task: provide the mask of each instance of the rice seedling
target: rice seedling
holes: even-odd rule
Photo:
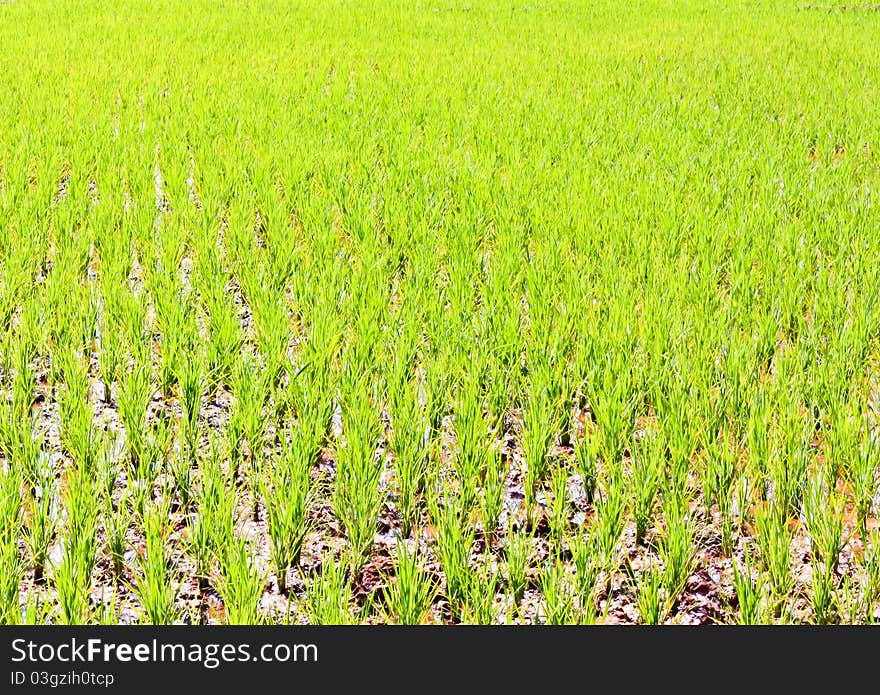
[[[459,492],[459,502],[464,513],[469,513],[477,504],[477,486],[486,466],[488,428],[478,383],[470,377],[459,390],[458,399],[455,410],[455,433],[458,450],[454,462]]]
[[[564,562],[558,559],[546,563],[541,573],[539,583],[544,600],[545,624],[556,625],[572,624],[576,622],[577,611],[574,594],[570,589],[566,566]]]
[[[266,513],[272,547],[271,554],[280,593],[286,593],[288,569],[297,565],[303,542],[310,526],[308,518],[311,484],[310,476],[313,453],[308,436],[294,428],[288,450],[274,468],[266,472],[260,483],[261,494]]]
[[[105,497],[103,515],[103,522],[114,579],[118,582],[122,577],[126,566],[125,555],[128,548],[128,531],[131,525],[131,518],[125,497],[115,505]]]
[[[236,494],[230,494],[231,482],[224,474],[220,466],[221,449],[219,443],[214,441],[207,457],[201,462],[199,483],[197,488],[195,509],[188,521],[188,529],[187,544],[195,565],[196,577],[200,588],[205,589],[216,559],[233,541],[235,532],[234,527],[238,500]]]
[[[146,512],[144,519],[146,542],[145,552],[139,558],[139,569],[134,585],[134,591],[143,608],[146,619],[150,624],[163,625],[172,623],[176,616],[175,598],[179,588],[168,553],[168,507],[160,503],[151,506]]]
[[[418,394],[415,385],[407,383],[396,395],[392,396],[390,409],[393,429],[390,444],[394,457],[394,468],[398,491],[397,498],[402,521],[402,533],[408,536],[419,517],[418,501],[420,496],[424,493],[429,452],[428,427],[427,415],[418,403]]]
[[[619,543],[625,522],[625,504],[623,486],[618,473],[610,473],[602,495],[595,500],[596,516],[591,529],[592,536],[595,540],[597,553],[603,568],[608,574],[610,580],[611,573],[617,568]]]
[[[757,542],[761,552],[762,564],[768,580],[768,586],[776,617],[781,616],[793,583],[791,566],[790,531],[779,507],[769,506],[758,510],[756,517]]]
[[[435,528],[435,551],[445,578],[444,596],[448,600],[454,611],[460,612],[465,600],[470,582],[471,570],[470,566],[475,538],[475,530],[453,499],[441,499],[429,498],[429,515]]]
[[[703,496],[707,505],[717,504],[720,520],[720,529],[723,552],[729,556],[733,550],[733,507],[737,470],[734,450],[727,440],[719,442],[717,438],[710,437],[706,447],[707,458],[703,475]]]
[[[5,538],[0,544],[0,568],[3,574],[0,578],[0,623],[7,625],[18,624],[21,620],[21,612],[19,588],[24,574],[24,565],[16,544]]]
[[[384,596],[389,622],[411,625],[424,623],[428,617],[436,588],[433,578],[426,572],[417,550],[410,551],[403,540],[399,540],[396,549],[396,564],[393,578],[387,577]]]
[[[94,463],[94,430],[92,424],[92,409],[88,403],[89,380],[85,357],[70,350],[58,354],[58,378],[63,379],[63,387],[58,387],[58,398],[59,414],[62,426],[62,444],[80,470],[89,471]]]
[[[353,607],[353,597],[350,583],[348,581],[348,568],[344,563],[335,561],[331,556],[325,556],[323,562],[307,584],[305,604],[309,621],[316,625],[349,625],[358,622]]]
[[[840,555],[846,544],[844,536],[844,500],[833,490],[826,491],[823,481],[815,476],[808,484],[804,501],[804,514],[807,530],[810,536],[812,553],[814,563],[822,563],[830,576],[837,571]]]
[[[533,392],[528,396],[523,411],[522,449],[525,461],[525,472],[524,489],[526,510],[529,520],[532,520],[539,485],[543,482],[550,467],[550,447],[558,433],[558,410],[551,399],[548,384],[533,383]]]
[[[17,534],[21,524],[22,507],[19,496],[19,483],[15,474],[5,473],[0,478],[0,520],[2,524],[0,532],[0,624],[18,624],[21,619],[21,613],[19,595],[19,587],[25,571],[25,565],[18,546]]]
[[[264,408],[268,394],[267,373],[249,357],[240,362],[234,377],[232,390],[235,400],[230,413],[228,430],[234,478],[238,471],[238,465],[241,459],[240,445],[243,440],[246,444],[251,464],[249,474],[253,475],[254,471],[259,470],[262,459],[266,421],[264,417]]]
[[[484,625],[493,623],[496,619],[499,611],[496,602],[497,592],[500,578],[498,568],[494,568],[484,563],[469,574],[470,579],[464,603],[461,610],[461,622],[465,624]]]
[[[180,390],[180,400],[183,416],[180,423],[181,441],[181,455],[187,462],[191,462],[195,455],[199,435],[198,420],[200,408],[204,387],[203,375],[197,356],[188,356],[182,363],[176,380]]]
[[[119,390],[118,401],[120,419],[125,429],[125,442],[130,460],[135,466],[139,464],[146,444],[147,411],[152,395],[151,377],[149,364],[140,360],[137,355],[134,359],[134,366],[122,377]]]
[[[231,625],[248,625],[260,622],[258,603],[265,586],[265,576],[253,557],[244,539],[234,538],[228,545],[218,550],[219,560],[219,568],[213,583],[222,598],[225,611],[225,622]]]
[[[671,605],[674,605],[686,587],[687,582],[694,569],[695,559],[695,536],[694,523],[689,513],[687,502],[682,499],[677,500],[670,498],[664,506],[665,532],[656,546],[663,565],[663,585]]]
[[[42,581],[50,546],[58,529],[58,519],[57,500],[54,494],[54,477],[51,471],[46,471],[34,483],[30,494],[26,496],[24,501],[25,523],[24,540],[34,581]]]
[[[828,624],[835,618],[834,593],[836,578],[828,566],[814,566],[811,582],[811,601],[814,619],[817,624]]]
[[[549,478],[549,495],[547,505],[547,515],[551,535],[557,547],[560,548],[562,539],[566,533],[569,521],[568,504],[568,469],[562,466],[555,466],[551,472]]]
[[[875,621],[875,606],[880,598],[880,555],[877,544],[872,542],[863,558],[862,581],[862,589],[864,600],[864,619],[871,624]],[[875,530],[872,540],[876,542],[878,534]]]
[[[636,588],[636,600],[642,622],[648,625],[657,625],[662,623],[666,614],[667,604],[665,594],[664,579],[663,572],[652,568],[648,568],[641,571],[638,577]]]
[[[740,567],[737,563],[733,563],[733,581],[737,604],[737,611],[736,620],[739,625],[752,625],[759,624],[762,620],[763,602],[763,590],[764,584],[763,575],[758,574],[756,580],[753,576],[750,554],[746,551],[745,555],[744,566]]]
[[[492,542],[499,525],[504,504],[504,487],[507,472],[501,454],[496,447],[491,446],[486,449],[485,468],[482,478],[483,487],[480,502],[480,515],[483,534],[488,543]]]
[[[337,445],[337,466],[333,500],[334,511],[345,528],[352,556],[352,569],[356,571],[368,560],[378,526],[378,516],[383,500],[383,493],[379,486],[384,462],[377,457],[376,449],[379,438],[379,419],[369,390],[364,393],[361,386],[350,386],[353,393],[343,402],[344,444]]]
[[[595,621],[597,609],[595,603],[596,593],[599,586],[599,577],[601,569],[600,562],[597,557],[595,545],[591,540],[577,537],[569,541],[575,573],[575,590],[579,605],[581,622],[590,623]]]
[[[594,433],[588,433],[575,440],[574,449],[578,468],[587,502],[591,504],[593,503],[598,480],[598,468],[597,461],[599,454],[599,448],[600,438]]]
[[[664,470],[665,456],[665,447],[652,439],[636,447],[636,455],[632,464],[632,471],[627,481],[629,504],[634,519],[636,530],[636,542],[639,546],[644,542],[646,533],[653,525],[654,508]]]
[[[842,408],[832,426],[832,458],[835,464],[841,468],[846,483],[850,486],[854,500],[858,534],[862,538],[867,538],[867,520],[872,508],[878,484],[878,465],[880,465],[880,446],[875,435],[864,436],[862,425],[865,419],[858,414],[850,415],[847,408]]]
[[[505,544],[505,566],[508,591],[514,607],[520,604],[528,584],[528,573],[531,565],[532,543],[532,535],[526,530],[509,530]]]
[[[96,561],[96,543],[98,508],[94,484],[87,474],[72,468],[67,474],[66,507],[68,515],[64,530],[62,555],[60,561],[53,567],[52,580],[58,595],[58,605],[61,620],[66,624],[81,624],[87,621],[91,609],[89,598],[92,585],[92,574]]]

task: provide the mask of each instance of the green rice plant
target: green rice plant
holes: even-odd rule
[[[760,507],[755,517],[756,531],[756,539],[761,552],[762,564],[768,580],[768,586],[775,616],[780,617],[793,583],[789,530],[780,508],[776,506]]]
[[[24,503],[25,511],[25,530],[24,537],[34,581],[41,581],[43,577],[49,548],[56,534],[58,525],[58,502],[55,496],[54,473],[50,470],[41,474],[38,480],[34,482],[34,488],[31,494],[25,497]]]
[[[239,447],[242,437],[247,444],[250,463],[249,474],[256,480],[255,473],[259,470],[262,459],[266,421],[263,414],[268,394],[268,374],[249,358],[240,361],[233,383],[233,393],[235,400],[230,413],[228,431],[233,474],[237,472],[240,459]]]
[[[642,569],[638,576],[635,589],[637,605],[642,622],[647,625],[661,625],[667,615],[668,603],[666,596],[666,585],[664,571],[651,567]]]
[[[619,543],[625,524],[625,504],[622,481],[619,473],[612,473],[603,489],[603,494],[595,499],[596,517],[591,528],[592,536],[595,540],[597,553],[603,569],[610,575],[617,567]]]
[[[828,624],[835,619],[835,588],[836,578],[834,573],[827,565],[814,565],[811,580],[811,595],[810,595],[814,621],[818,624]]]
[[[731,445],[726,439],[720,440],[715,437],[709,437],[705,445],[706,449],[706,463],[703,472],[703,495],[707,506],[717,505],[720,518],[722,550],[728,557],[733,551],[733,521],[732,514],[737,470],[734,450]]]
[[[362,382],[358,385],[349,387],[351,391],[343,401],[344,443],[336,447],[336,476],[333,497],[333,508],[336,515],[343,524],[352,556],[352,571],[358,571],[368,559],[378,527],[378,515],[384,500],[383,492],[379,486],[384,463],[375,453],[379,437],[379,419],[371,398],[369,386]]]
[[[496,446],[488,445],[485,454],[485,468],[482,478],[483,487],[480,502],[480,514],[483,534],[488,543],[492,542],[498,528],[504,503],[505,483],[507,472],[500,452]]]
[[[532,520],[539,485],[544,481],[550,466],[550,447],[558,433],[558,412],[555,405],[540,383],[532,383],[532,391],[523,407],[523,421],[521,441],[525,465],[524,489],[527,518]]]
[[[174,481],[173,489],[177,494],[179,505],[182,509],[187,510],[192,504],[194,494],[193,491],[193,471],[192,462],[188,456],[181,452],[180,454],[172,456],[166,456],[162,458]],[[171,489],[169,484],[169,494]]]
[[[588,431],[582,436],[575,439],[574,446],[577,468],[579,472],[588,504],[593,504],[597,486],[599,471],[597,463],[600,452],[600,439],[596,431]]]
[[[159,462],[154,459],[148,451],[139,458],[136,469],[132,474],[127,489],[132,504],[133,510],[137,517],[142,518],[148,505],[153,499],[157,480],[160,474]]]
[[[429,497],[428,507],[430,519],[435,529],[435,553],[439,561],[445,580],[444,595],[455,613],[460,613],[465,601],[470,581],[471,570],[470,566],[475,538],[475,530],[455,499],[441,500]]]
[[[646,533],[653,526],[654,510],[663,474],[665,461],[665,446],[654,437],[647,441],[643,441],[635,447],[635,455],[632,461],[630,475],[626,480],[627,494],[636,529],[636,542],[639,546],[644,543]]]
[[[269,283],[264,284],[265,280],[249,275],[243,275],[242,279],[253,277],[244,283],[244,291],[253,314],[258,347],[265,363],[266,375],[270,382],[277,383],[287,362],[286,356],[289,337],[289,327],[290,323],[285,298],[282,290],[286,279],[283,275],[272,278]]]
[[[220,384],[230,384],[244,339],[235,306],[228,301],[227,287],[230,279],[223,266],[223,261],[210,233],[206,230],[196,243],[197,262],[193,279],[207,314],[207,327],[208,341],[206,347],[206,385],[209,392],[213,392]],[[216,223],[217,219],[212,219],[212,223]]]
[[[507,415],[512,393],[517,387],[517,371],[511,360],[498,358],[489,360],[487,380],[486,400],[488,423],[492,431],[503,431],[505,427],[505,419]],[[511,312],[506,318],[502,319],[509,331],[518,317]],[[501,342],[500,345],[508,350],[516,346],[512,340],[508,342]]]
[[[154,625],[165,625],[173,623],[178,612],[175,603],[179,587],[167,548],[169,533],[168,522],[169,510],[166,504],[151,504],[144,517],[144,526],[146,541],[145,552],[138,556],[138,570],[133,590],[142,606],[147,620]]]
[[[788,514],[794,516],[799,513],[804,490],[807,485],[807,475],[812,456],[808,445],[815,425],[810,419],[802,415],[798,404],[788,402],[794,396],[787,396],[783,403],[783,409],[778,419],[779,436],[782,443],[779,447],[772,450],[768,458],[769,476],[773,486],[773,499],[786,506]]]
[[[693,413],[694,408],[690,391],[686,385],[682,384],[676,378],[671,378],[668,389],[658,404],[662,439],[666,446],[668,459],[666,469],[667,476],[664,482],[667,492],[677,497],[689,494],[692,460],[698,438],[695,434],[698,420]]]
[[[114,580],[118,583],[123,576],[125,565],[125,556],[128,546],[128,531],[131,525],[131,516],[127,504],[127,499],[123,498],[115,506],[109,498],[105,498],[103,514],[103,522],[109,554],[111,562]]]
[[[95,474],[100,496],[105,500],[111,500],[120,477],[120,467],[115,455],[118,448],[116,439],[106,432],[99,442]]]
[[[18,543],[18,536],[21,528],[22,504],[20,498],[20,482],[18,476],[9,472],[2,472],[0,476],[0,625],[17,624],[21,622],[21,610],[19,592],[19,587],[23,578],[25,567]]]
[[[61,561],[53,569],[53,583],[57,592],[60,617],[64,624],[83,624],[88,620],[90,612],[90,592],[92,585],[92,573],[96,560],[96,542],[98,502],[94,483],[87,474],[77,469],[69,469],[67,475],[67,487],[65,499],[68,516],[64,531]]]
[[[280,593],[286,593],[287,587],[286,577],[288,569],[297,565],[304,540],[310,528],[308,516],[311,486],[310,474],[313,453],[308,436],[295,428],[291,435],[291,443],[275,466],[267,471],[260,480],[260,489],[265,509],[271,543],[271,554]]]
[[[737,602],[737,623],[741,625],[755,625],[762,622],[763,610],[762,606],[764,585],[763,575],[757,573],[757,579],[753,577],[752,564],[749,552],[747,550],[744,555],[744,564],[742,568],[735,560],[732,565],[734,590]]]
[[[766,501],[771,456],[778,455],[773,451],[770,433],[770,426],[771,416],[769,399],[765,393],[760,392],[753,396],[748,413],[746,429],[746,437],[750,475],[753,487],[761,492],[761,499]],[[783,463],[777,462],[777,467],[783,481],[787,478]]]
[[[103,402],[109,404],[112,399],[112,386],[117,380],[124,363],[125,353],[125,336],[120,315],[122,308],[115,299],[115,295],[108,289],[102,297],[104,308],[99,314],[98,329],[98,369],[103,388]]]
[[[635,401],[629,390],[628,380],[625,375],[626,366],[623,358],[618,352],[607,355],[608,364],[596,369],[596,374],[588,383],[588,398],[592,412],[598,427],[599,439],[597,443],[603,460],[611,466],[619,463],[633,433],[635,421]]]
[[[515,531],[511,528],[508,532],[504,545],[505,569],[508,590],[514,606],[518,606],[522,600],[528,584],[528,574],[531,563],[533,537],[528,531],[523,529]]]
[[[34,380],[31,365],[33,347],[27,344],[27,340],[16,344],[10,348],[12,353],[9,368],[12,372],[12,376],[9,391],[9,399],[4,398],[2,402],[3,408],[3,426],[7,448],[14,443],[14,438],[9,439],[8,435],[14,434],[15,428],[28,421],[33,398]]]
[[[383,593],[389,622],[407,625],[424,624],[429,618],[431,605],[437,589],[434,579],[427,572],[417,550],[410,552],[405,541],[399,538],[396,548],[396,564],[393,578],[386,577],[386,586]]]
[[[24,575],[24,565],[17,544],[14,539],[0,539],[0,625],[12,625],[20,623],[22,618],[19,591],[19,587]]]
[[[804,497],[804,516],[811,543],[811,548],[814,564],[821,563],[829,575],[835,575],[839,563],[840,555],[846,544],[844,536],[844,501],[833,488],[826,492],[824,482],[818,475],[809,481]]]
[[[147,411],[152,397],[153,390],[149,363],[139,361],[135,357],[135,364],[121,379],[118,397],[118,404],[120,419],[125,429],[125,439],[127,451],[132,464],[136,466],[143,455],[146,442]]]
[[[95,433],[92,422],[92,409],[89,403],[89,380],[86,360],[81,354],[70,351],[61,351],[58,356],[58,369],[64,381],[64,388],[59,388],[57,394],[62,431],[62,443],[78,467],[88,472],[95,462]]]
[[[115,589],[101,591],[101,597],[95,612],[94,619],[95,624],[102,625],[116,625],[119,621],[119,616],[117,603],[118,597]],[[109,599],[105,597],[109,594]]]
[[[694,522],[690,514],[686,500],[669,499],[664,505],[665,530],[657,546],[663,566],[663,585],[671,607],[675,606],[687,583],[695,567],[695,535]]]
[[[550,625],[565,625],[574,623],[577,613],[574,595],[570,588],[565,564],[559,557],[557,559],[546,562],[541,574],[539,583],[544,600],[545,622]]]
[[[233,543],[235,518],[238,499],[230,480],[224,474],[221,468],[221,451],[219,441],[213,440],[209,454],[200,463],[199,471],[200,475],[197,485],[193,510],[188,520],[187,546],[195,565],[195,573],[200,589],[205,590],[215,561],[221,553]]]
[[[164,415],[160,415],[147,430],[144,440],[143,450],[131,478],[133,484],[129,488],[135,511],[140,517],[144,517],[146,505],[154,498],[155,488],[160,481],[160,476],[164,476],[161,480],[162,486],[170,494],[173,479],[173,488],[177,492],[181,508],[186,510],[191,500],[191,471],[189,463],[181,459],[186,458],[180,454],[171,457],[172,441],[172,433],[170,424]]]
[[[259,623],[261,619],[258,611],[259,601],[265,587],[265,578],[246,542],[239,538],[233,538],[227,546],[218,549],[219,561],[219,569],[213,582],[224,604],[226,623],[232,625],[250,625]]]
[[[336,388],[329,364],[331,353],[324,353],[319,356],[315,355],[298,369],[288,383],[286,398],[295,412],[299,426],[309,431],[317,450],[325,444],[335,405]]]
[[[867,537],[867,518],[871,511],[878,484],[878,466],[880,466],[880,443],[874,435],[864,436],[862,432],[863,418],[858,415],[851,416],[848,408],[843,408],[832,425],[831,438],[831,458],[841,471],[852,492],[856,517],[856,528],[862,540]]]
[[[7,451],[9,462],[9,471],[15,475],[21,482],[35,486],[47,475],[47,469],[49,465],[49,455],[43,448],[41,429],[37,420],[33,418],[29,418],[16,427],[15,432],[10,438],[10,446]]]
[[[601,563],[597,555],[596,546],[593,540],[579,535],[569,540],[575,574],[575,591],[578,599],[580,612],[580,622],[591,623],[595,622],[597,610],[596,603],[596,594],[599,587],[599,577],[601,570]]]
[[[229,384],[233,376],[243,343],[240,322],[232,307],[223,299],[223,303],[217,302],[209,308],[209,341],[206,347],[206,363],[207,367],[206,384],[208,391],[213,392],[222,384]]]
[[[195,342],[195,311],[191,298],[183,293],[179,273],[180,266],[186,250],[182,232],[173,225],[167,225],[161,230],[167,235],[159,249],[160,253],[156,267],[150,269],[145,279],[156,314],[156,327],[160,336],[160,355],[158,369],[159,388],[166,398],[170,398],[178,375],[183,367],[181,363],[187,351]]]
[[[389,444],[394,454],[394,469],[398,492],[397,499],[398,509],[401,515],[402,533],[408,535],[418,520],[418,499],[424,492],[429,451],[428,422],[428,415],[418,402],[418,394],[416,385],[407,383],[391,400],[389,405],[392,423],[392,431]]]
[[[497,618],[498,610],[495,601],[499,583],[499,571],[487,563],[483,563],[470,573],[467,595],[461,610],[461,622],[465,624],[480,625],[492,624]]]
[[[450,367],[444,363],[439,355],[435,354],[424,365],[425,377],[423,388],[424,407],[428,415],[431,434],[441,431],[443,418],[447,415],[449,402],[453,400],[450,396],[452,389],[449,371]]]
[[[853,625],[865,623],[870,624],[874,621],[873,615],[865,614],[865,603],[860,593],[858,580],[845,574],[840,580],[838,588],[833,597],[832,609],[829,613],[840,622],[849,625]]]
[[[547,510],[551,533],[557,547],[561,547],[561,541],[567,532],[569,523],[568,504],[568,469],[561,465],[554,467],[550,475],[550,498]]]
[[[874,614],[875,606],[880,598],[880,533],[875,530],[870,535],[863,558],[862,577],[861,581],[863,598],[865,607],[864,612],[864,618],[866,622],[873,623],[875,619]]]
[[[459,501],[465,513],[469,513],[477,504],[477,485],[486,467],[486,458],[489,447],[487,441],[489,430],[478,382],[470,375],[459,389],[455,406],[455,434],[458,448],[454,463],[459,491]]]
[[[343,562],[337,563],[329,554],[324,557],[319,569],[315,571],[306,587],[305,607],[309,622],[314,625],[351,625],[357,622],[353,607],[353,593],[348,578],[348,568]]]
[[[194,459],[199,437],[199,426],[198,422],[201,402],[204,390],[204,376],[200,364],[194,355],[181,360],[176,380],[179,388],[179,398],[183,416],[180,423],[181,443],[181,455],[186,461],[191,463]]]

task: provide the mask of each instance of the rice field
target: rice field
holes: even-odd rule
[[[871,623],[880,618],[880,212],[874,200],[880,187],[879,13],[776,1],[400,0],[8,0],[0,12],[0,623],[585,624]]]

